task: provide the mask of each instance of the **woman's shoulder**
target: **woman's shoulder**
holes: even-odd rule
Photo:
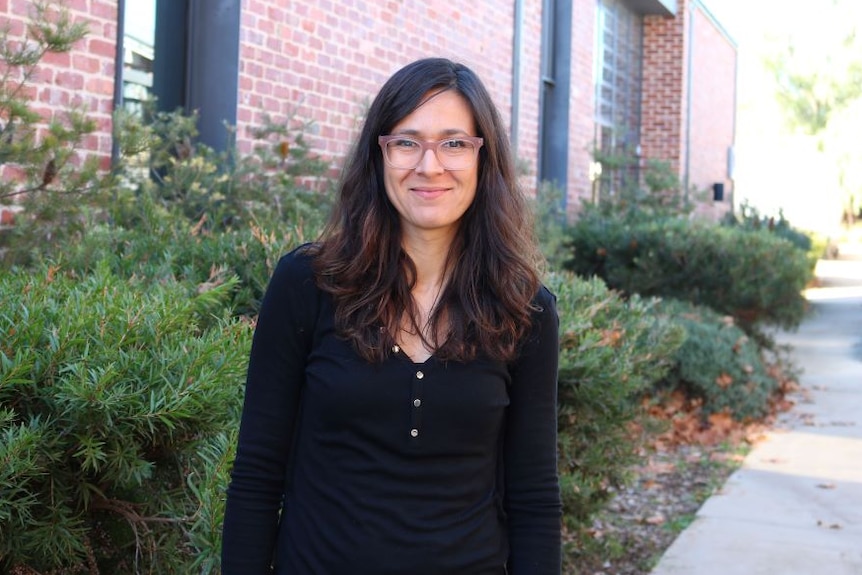
[[[314,259],[315,243],[305,243],[292,249],[280,257],[271,278],[271,286],[280,292],[301,292],[305,298],[317,296],[318,291],[313,264]]]
[[[275,272],[277,274],[284,274],[296,279],[301,279],[313,278],[314,273],[313,266],[315,244],[308,242],[295,247],[280,257]]]
[[[540,311],[543,311],[547,309],[555,311],[557,298],[555,294],[544,284],[540,284],[539,288],[532,301],[533,305]]]
[[[532,333],[531,339],[540,333],[548,329],[556,329],[559,324],[559,318],[556,304],[557,300],[556,296],[545,284],[540,284],[539,287],[531,301]]]

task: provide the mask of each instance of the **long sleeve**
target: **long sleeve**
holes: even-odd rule
[[[313,330],[316,290],[309,260],[295,251],[281,258],[274,272],[261,305],[251,349],[236,456],[227,493],[227,502],[223,530],[222,575],[261,575],[270,573],[285,485],[285,476],[299,404],[309,343]]]
[[[505,494],[504,505],[507,513],[510,545],[508,572],[513,575],[559,575],[561,568],[561,507],[557,468],[557,392],[559,325],[554,296],[543,287],[535,302],[543,308],[535,315],[536,320],[531,337],[527,341],[519,358],[511,367],[510,404],[506,421],[504,455],[505,477]]]

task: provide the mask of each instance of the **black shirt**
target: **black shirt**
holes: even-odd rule
[[[273,572],[280,574],[556,574],[560,572],[560,502],[556,468],[556,384],[558,353],[558,322],[553,294],[542,288],[535,301],[543,310],[535,313],[535,327],[519,358],[511,364],[481,358],[467,363],[438,361],[433,356],[423,363],[414,363],[396,346],[386,361],[372,365],[358,356],[348,342],[335,335],[333,299],[315,286],[310,257],[295,250],[280,260],[263,300],[253,341],[237,452],[229,488],[223,535],[223,575],[256,575]]]

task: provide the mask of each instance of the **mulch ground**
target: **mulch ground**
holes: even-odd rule
[[[706,499],[720,490],[728,478],[741,464],[747,452],[775,423],[777,417],[795,405],[794,395],[804,394],[793,377],[774,373],[781,383],[780,390],[772,402],[769,415],[760,421],[741,423],[724,414],[702,415],[697,404],[687,401],[677,393],[649,406],[650,416],[662,424],[663,431],[654,435],[645,448],[643,463],[632,469],[633,482],[617,493],[605,511],[596,518],[588,534],[594,544],[577,554],[577,559],[569,561],[565,571],[566,575],[647,575],[683,529],[693,521],[698,510]]]

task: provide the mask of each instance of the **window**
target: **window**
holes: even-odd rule
[[[119,0],[122,36],[118,40],[118,50],[122,51],[121,91],[116,96],[115,107],[121,106],[134,111],[141,111],[143,102],[152,97],[156,97],[158,109],[164,111],[183,109],[187,112],[194,110],[198,113],[198,128],[200,141],[217,150],[223,150],[230,142],[224,123],[235,125],[237,103],[241,0],[221,0],[216,10],[210,0]]]
[[[597,11],[596,54],[594,73],[596,88],[596,124],[595,147],[599,157],[614,158],[613,162],[605,161],[600,185],[602,194],[613,194],[623,186],[637,181],[640,132],[641,73],[643,54],[643,19],[620,0],[600,0]]]
[[[122,84],[122,104],[127,110],[141,114],[143,103],[151,98],[153,86],[153,69],[155,34],[155,15],[156,11],[155,0],[128,0],[125,4],[122,45],[123,55]]]
[[[157,97],[159,109],[169,111],[186,107],[186,70],[188,35],[187,16],[190,10],[187,0],[120,0],[120,13],[123,19],[118,47],[123,55],[121,100],[115,103],[131,111],[140,112],[145,101]]]

